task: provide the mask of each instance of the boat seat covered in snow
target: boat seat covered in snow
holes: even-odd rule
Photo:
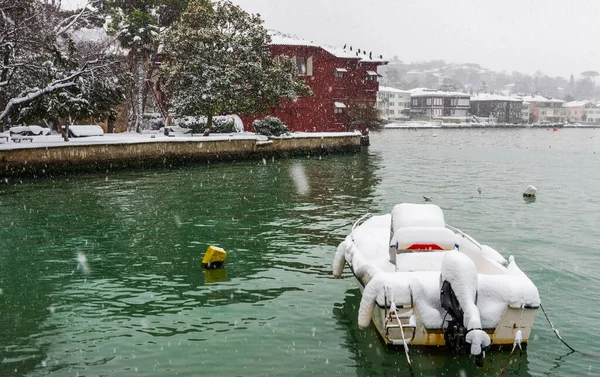
[[[445,228],[444,214],[439,206],[432,204],[421,204],[404,203],[395,205],[392,211],[392,219],[391,221],[392,233],[400,228],[407,227],[434,227]]]
[[[454,249],[456,242],[456,234],[447,228],[431,227],[405,227],[396,230],[393,235],[389,246],[394,246],[398,251],[407,250],[439,250],[450,250]]]
[[[391,263],[396,264],[396,255],[399,251],[406,250],[452,250],[456,242],[456,237],[455,233],[445,227],[444,214],[439,206],[432,204],[421,204],[403,203],[394,206],[391,216],[391,225],[389,254]]]

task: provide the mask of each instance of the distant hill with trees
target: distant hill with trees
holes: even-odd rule
[[[383,76],[380,82],[384,85],[400,89],[409,89],[423,87],[435,89],[460,91],[475,94],[479,92],[488,92],[508,94],[531,94],[535,93],[567,100],[600,99],[600,91],[595,82],[598,72],[592,70],[583,72],[577,75],[571,75],[568,79],[563,77],[551,77],[538,70],[532,75],[525,74],[515,71],[511,73],[493,71],[474,63],[450,63],[443,60],[434,60],[422,62],[404,63],[395,56],[388,65],[379,67],[379,71]]]

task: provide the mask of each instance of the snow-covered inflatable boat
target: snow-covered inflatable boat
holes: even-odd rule
[[[512,255],[507,262],[494,248],[479,243],[461,231],[446,224],[442,210],[434,204],[414,204],[405,203],[394,206],[391,214],[376,216],[366,215],[356,221],[351,232],[338,247],[333,266],[335,277],[340,277],[345,263],[352,270],[363,291],[358,321],[360,327],[365,329],[372,321],[385,343],[393,345],[447,346],[457,349],[468,348],[471,354],[477,356],[478,365],[483,362],[484,352],[490,345],[502,345],[527,344],[540,300],[536,286],[517,266]]]

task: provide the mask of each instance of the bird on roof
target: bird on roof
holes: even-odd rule
[[[383,59],[382,55],[380,55],[379,58],[382,59]]]
[[[372,59],[372,52],[370,52],[369,55],[369,59]]]
[[[357,55],[355,56],[359,56],[359,53],[358,52],[354,53]]]
[[[366,51],[363,51],[363,55],[366,55]]]
[[[349,50],[352,51],[352,46],[351,47],[350,45]]]
[[[344,44],[343,49],[346,49],[346,44]]]
[[[359,54],[361,52],[360,48],[357,50]]]
[[[423,196],[424,200],[426,201],[430,201],[434,198],[432,197],[431,197]]]

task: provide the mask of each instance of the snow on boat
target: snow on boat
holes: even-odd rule
[[[351,232],[338,247],[333,266],[335,277],[340,277],[346,263],[360,284],[363,293],[358,316],[359,327],[366,328],[372,322],[386,344],[395,345],[438,346],[447,346],[453,349],[469,348],[480,366],[483,362],[484,352],[490,345],[514,345],[528,342],[536,311],[540,304],[539,294],[535,285],[519,268],[511,255],[508,262],[493,248],[479,243],[463,232],[446,224],[442,210],[437,205],[404,203],[395,206],[390,214],[376,216],[366,215],[356,221]]]

